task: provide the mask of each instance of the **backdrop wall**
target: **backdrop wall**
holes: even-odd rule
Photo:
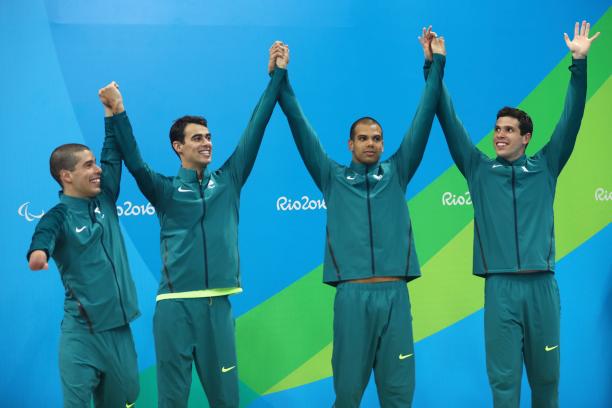
[[[64,142],[86,143],[99,155],[104,134],[103,115],[96,91],[112,80],[119,82],[142,154],[154,170],[173,176],[180,165],[167,140],[171,121],[184,114],[206,115],[214,138],[214,169],[230,155],[268,79],[266,72],[268,47],[278,38],[291,45],[290,76],[300,102],[332,159],[349,163],[348,128],[357,116],[375,116],[385,128],[385,158],[394,152],[411,121],[423,87],[422,52],[416,38],[422,26],[430,24],[447,39],[448,57],[445,79],[464,124],[481,149],[492,154],[491,131],[498,108],[518,105],[532,114],[536,129],[528,152],[534,152],[547,141],[560,115],[569,78],[570,59],[562,36],[579,18],[591,21],[602,34],[589,54],[589,83],[587,107],[576,148],[559,181],[555,209],[559,282],[562,301],[562,406],[606,407],[612,405],[612,350],[607,343],[612,331],[612,230],[611,107],[612,99],[612,12],[606,1],[586,0],[577,4],[521,0],[506,4],[484,1],[333,1],[235,1],[3,0],[0,4],[0,77],[4,81],[0,100],[4,197],[0,205],[4,291],[0,299],[0,351],[4,368],[0,380],[0,404],[9,407],[61,406],[57,351],[64,292],[54,263],[48,271],[30,272],[24,259],[37,219],[57,202],[57,186],[47,171],[51,149]],[[316,407],[332,405],[331,357],[333,289],[321,284],[325,215],[321,196],[301,162],[282,111],[276,108],[249,180],[242,193],[240,235],[243,294],[231,297],[236,318],[242,405],[253,407]],[[465,182],[453,164],[436,120],[425,156],[406,197],[413,219],[418,254],[424,275],[410,284],[418,371],[414,407],[483,407],[491,405],[484,358],[483,317],[483,280],[471,275],[473,213]],[[160,269],[158,220],[126,170],[118,206],[143,315],[133,325],[141,373],[140,407],[156,406],[156,392],[152,321]],[[195,377],[189,406],[206,406],[200,385]],[[362,406],[378,406],[374,387],[368,386]],[[522,400],[527,407],[530,393],[525,382]]]

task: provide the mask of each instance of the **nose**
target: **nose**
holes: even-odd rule
[[[97,173],[101,173],[102,171],[101,167],[100,167],[97,165],[95,165],[95,172]]]

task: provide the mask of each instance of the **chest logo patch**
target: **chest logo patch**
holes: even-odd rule
[[[192,192],[194,191],[190,189],[186,189],[181,186],[178,189],[179,192]]]

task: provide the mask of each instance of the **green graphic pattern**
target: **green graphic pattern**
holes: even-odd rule
[[[285,289],[237,319],[237,343],[241,385],[241,405],[245,406],[261,395],[293,388],[328,377],[331,373],[332,310],[334,289],[322,284],[322,266],[319,266]],[[471,206],[450,206],[442,204],[442,193],[463,194],[467,191],[467,184],[454,165],[447,170],[409,202],[423,277],[409,284],[413,310],[415,342],[428,337],[481,309],[483,305],[483,279],[471,275],[472,264],[473,211]],[[612,40],[603,34],[593,47],[589,58],[597,63],[589,64],[589,82],[587,106],[575,150],[558,182],[555,210],[557,260],[561,259],[609,224],[612,217],[611,202],[595,200],[595,191],[600,187],[612,191],[612,175],[606,167],[612,147],[612,139],[606,134],[612,127],[612,118],[608,109],[612,104]],[[537,126],[528,153],[533,154],[547,141],[560,115],[569,78],[568,68],[569,54],[550,73],[519,106],[530,113]],[[155,402],[144,398],[156,398],[155,370],[152,366],[141,374],[141,406],[154,406]],[[189,406],[201,406],[205,399],[195,372]],[[612,13],[609,9],[591,31],[612,32]],[[482,151],[493,156],[490,133],[477,144]]]

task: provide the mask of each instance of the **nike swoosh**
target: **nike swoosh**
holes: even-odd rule
[[[221,373],[225,373],[230,371],[236,367],[235,365],[227,368],[223,367],[222,367],[221,371],[223,372]]]
[[[193,192],[193,190],[187,189],[183,189],[181,185],[178,189],[179,192]]]
[[[559,346],[560,345],[550,346],[546,345],[545,347],[545,351],[548,352],[558,348]]]
[[[346,179],[349,180],[353,180],[357,177],[353,175],[354,176],[347,176]]]
[[[498,164],[496,165],[492,165],[492,169],[493,168],[501,167],[503,165]]]
[[[524,172],[529,172],[529,170],[524,166],[521,167]]]
[[[378,180],[381,180],[383,177],[383,175],[373,175],[374,178]]]
[[[411,353],[406,355],[402,355],[400,352],[399,357],[400,358],[398,359],[403,360],[412,356],[413,356],[413,353]]]
[[[86,226],[82,226],[84,227],[76,227],[75,230],[78,234],[79,233],[86,229]]]
[[[130,408],[134,407],[135,403],[135,402],[133,403],[126,403],[126,408]]]

